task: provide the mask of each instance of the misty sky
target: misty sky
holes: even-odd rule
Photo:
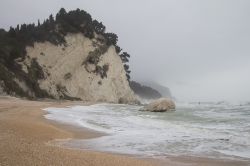
[[[50,13],[54,14],[63,6],[66,10],[79,8],[83,9],[90,13],[93,18],[103,22],[106,26],[108,31],[116,33],[119,37],[119,44],[123,49],[131,54],[130,66],[132,71],[132,78],[141,81],[155,81],[170,88],[173,94],[177,99],[185,101],[213,101],[218,100],[241,101],[250,101],[250,0],[104,0],[45,0],[41,1],[35,0],[0,0],[0,27],[7,28],[12,25],[23,23],[37,22],[38,19],[42,20],[48,17]]]

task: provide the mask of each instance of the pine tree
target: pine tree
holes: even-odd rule
[[[39,28],[41,26],[40,21],[38,18],[38,24],[37,24]]]
[[[14,28],[12,27],[10,27],[8,34],[9,36],[14,38],[15,36],[16,38],[16,33]]]
[[[49,21],[50,23],[54,23],[54,18],[52,14],[49,16]]]

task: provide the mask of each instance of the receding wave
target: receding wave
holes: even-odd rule
[[[147,156],[182,155],[191,155],[211,157],[230,158],[239,158],[250,159],[250,105],[233,105],[226,103],[188,103],[184,104],[177,104],[177,110],[173,112],[159,113],[144,112],[138,111],[140,106],[108,104],[100,104],[89,106],[76,106],[64,108],[46,108],[48,114],[44,116],[49,119],[84,127],[109,134],[102,137],[86,140],[74,140],[69,143],[71,146],[94,149],[102,151],[107,151],[121,153],[135,154]]]

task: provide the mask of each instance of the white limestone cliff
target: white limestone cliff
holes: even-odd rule
[[[63,94],[72,97],[81,99],[85,101],[124,103],[136,103],[137,99],[134,94],[134,93],[130,88],[121,59],[117,53],[114,46],[108,47],[106,52],[102,55],[100,57],[98,64],[99,66],[108,65],[107,77],[101,78],[101,76],[93,71],[95,70],[95,65],[88,64],[84,64],[90,52],[93,51],[101,45],[101,42],[95,37],[94,39],[90,39],[79,33],[77,34],[69,34],[65,36],[66,45],[55,45],[49,42],[45,42],[41,43],[35,42],[33,47],[26,47],[27,56],[22,65],[23,66],[23,70],[27,72],[33,58],[37,60],[42,69],[46,78],[38,80],[40,88],[47,91],[48,93],[56,98],[60,98]]]

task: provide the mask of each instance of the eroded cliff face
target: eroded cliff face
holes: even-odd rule
[[[54,45],[49,42],[39,43],[35,42],[33,47],[26,47],[27,56],[22,63],[23,70],[27,73],[33,62],[35,61],[42,71],[41,77],[38,82],[40,88],[46,91],[50,95],[58,99],[61,98],[79,98],[85,101],[98,101],[119,103],[136,103],[137,100],[133,92],[130,88],[127,80],[125,71],[121,59],[117,53],[114,46],[106,47],[101,53],[97,51],[99,54],[98,61],[94,63],[88,63],[90,53],[103,47],[101,36],[97,36],[93,39],[90,39],[79,33],[77,34],[69,34],[65,36],[66,44],[60,45]],[[28,94],[33,92],[31,92],[27,89]],[[22,85],[22,82],[18,83]],[[23,85],[24,89],[25,85]]]

